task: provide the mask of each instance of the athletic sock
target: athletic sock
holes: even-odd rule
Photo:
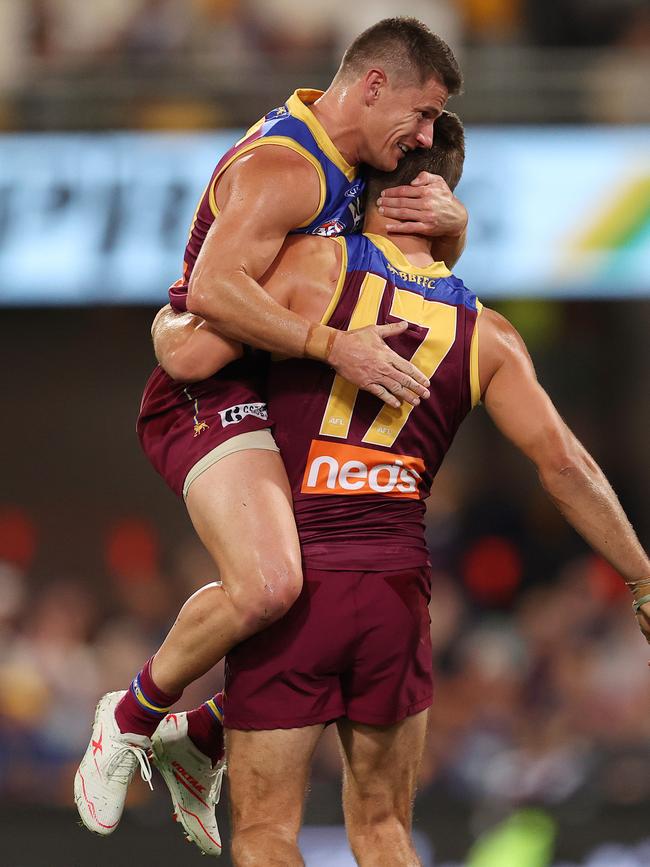
[[[211,759],[213,766],[224,757],[223,705],[223,694],[219,693],[196,709],[187,713],[188,735],[191,740],[200,751]]]
[[[158,688],[151,675],[152,657],[135,677],[125,695],[116,706],[115,716],[118,727],[122,733],[131,733],[144,735],[151,737],[159,724],[169,711],[175,702],[181,698],[182,692],[175,694],[167,694]]]

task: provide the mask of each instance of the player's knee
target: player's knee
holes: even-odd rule
[[[300,594],[302,587],[302,572],[299,565],[288,563],[276,563],[263,569],[257,576],[256,580],[247,582],[246,587],[234,591],[232,595],[233,602],[240,612],[250,631],[257,631],[281,618],[292,606]]]
[[[295,864],[295,856],[299,856],[297,841],[297,835],[291,831],[275,824],[265,824],[261,823],[234,831],[231,843],[231,853],[234,864],[238,867],[257,867],[261,864]]]
[[[397,815],[393,813],[383,815],[357,814],[353,821],[347,821],[347,832],[351,847],[356,854],[378,848],[388,853],[396,846],[398,850],[407,851],[411,843],[411,837],[406,823]]]
[[[303,579],[302,570],[299,564],[286,564],[282,570],[276,573],[271,585],[272,593],[274,601],[271,607],[275,614],[276,618],[286,613],[296,601],[301,592],[303,585]]]
[[[266,581],[249,600],[247,605],[248,611],[248,620],[252,626],[258,629],[269,625],[284,616],[296,600],[300,592],[300,586],[293,580],[276,579]]]

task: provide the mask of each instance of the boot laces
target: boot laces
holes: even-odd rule
[[[211,805],[216,805],[219,801],[223,778],[225,774],[226,768],[225,763],[215,770],[214,777],[208,795],[208,800]]]
[[[116,749],[107,766],[106,773],[109,778],[117,780],[128,786],[139,764],[141,777],[153,791],[152,778],[152,769],[146,751],[142,748],[132,744],[125,743]]]

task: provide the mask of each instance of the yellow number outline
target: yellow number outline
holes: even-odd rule
[[[405,289],[395,288],[390,311],[391,315],[427,329],[425,336],[410,360],[415,365],[430,379],[434,376],[440,365],[454,344],[457,330],[457,306],[430,300],[418,294]],[[337,374],[334,379],[320,428],[320,434],[341,439],[347,439],[359,389]],[[399,410],[383,405],[361,442],[388,447],[393,445],[406,423],[414,407],[404,402]],[[377,275],[368,273],[361,286],[358,299],[351,317],[348,330],[364,327],[377,322],[380,307],[387,281]]]

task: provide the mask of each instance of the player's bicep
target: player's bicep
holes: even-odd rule
[[[228,278],[234,273],[241,272],[256,280],[264,274],[275,258],[289,232],[303,224],[317,210],[321,195],[320,180],[315,168],[302,157],[287,149],[270,146],[261,148],[242,158],[231,167],[221,183],[227,192],[222,192],[220,210],[204,242],[195,266],[190,284],[190,294],[200,284],[218,282],[220,278]]]
[[[479,362],[484,405],[494,423],[505,436],[539,467],[562,459],[570,443],[572,435],[548,395],[537,380],[533,364],[522,339],[512,325],[492,311],[484,311],[480,325]]]
[[[275,258],[292,226],[289,220],[279,219],[267,220],[257,210],[250,212],[240,203],[230,209],[226,208],[215,219],[204,241],[190,280],[189,293],[195,292],[198,286],[207,280],[218,285],[220,279],[231,277],[233,273],[241,272],[256,280],[263,275]]]

